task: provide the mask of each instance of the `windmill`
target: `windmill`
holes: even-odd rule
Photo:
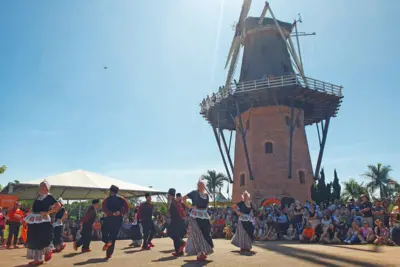
[[[331,117],[335,117],[342,101],[342,87],[305,76],[301,58],[297,53],[291,38],[310,35],[297,32],[297,24],[302,18],[292,23],[277,20],[267,1],[259,17],[248,16],[251,4],[251,0],[244,0],[226,62],[225,66],[228,70],[225,86],[220,86],[218,92],[206,97],[200,104],[200,113],[212,127],[227,175],[232,183],[232,200],[237,201],[244,190],[263,198],[278,197],[283,194],[303,201],[310,199],[310,189],[320,170]],[[322,133],[318,130],[320,148],[314,172],[313,170],[305,127],[314,124],[321,124]],[[232,83],[242,47],[243,54],[239,81]],[[232,131],[236,131],[234,160],[231,156]],[[229,146],[223,131],[231,131]]]

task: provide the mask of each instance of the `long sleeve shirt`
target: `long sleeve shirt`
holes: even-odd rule
[[[117,195],[112,195],[103,200],[102,207],[104,213],[108,216],[115,216],[114,214],[115,212],[119,212],[121,213],[117,216],[122,216],[126,214],[129,210],[129,206],[127,202],[124,198]]]
[[[145,202],[141,204],[138,210],[138,219],[143,222],[143,221],[148,222],[148,221],[152,221],[153,211],[153,206],[152,204],[148,202]]]
[[[94,222],[96,218],[97,214],[96,210],[92,205],[91,208],[90,206],[84,216],[81,220],[81,223],[87,225],[93,225]]]

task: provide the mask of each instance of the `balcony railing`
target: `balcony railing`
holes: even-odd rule
[[[293,86],[297,85],[301,85],[302,87],[340,97],[342,97],[342,86],[338,86],[333,84],[310,78],[306,77],[303,79],[299,74],[290,75],[273,78],[268,78],[257,80],[244,82],[235,84],[234,83],[227,87],[220,87],[218,92],[211,96],[207,96],[200,105],[201,107],[201,113],[203,113],[212,106],[230,95],[238,94],[243,92],[247,92],[263,90],[274,88]]]

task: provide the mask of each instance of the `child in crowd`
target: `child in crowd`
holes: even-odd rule
[[[304,229],[299,237],[301,243],[308,243],[315,242],[315,241],[317,237],[315,233],[315,230],[310,223],[307,223],[306,228]]]
[[[344,241],[345,244],[355,244],[360,242],[359,236],[360,230],[360,229],[356,221],[355,220],[352,224],[352,228],[349,229],[347,234],[347,238]]]

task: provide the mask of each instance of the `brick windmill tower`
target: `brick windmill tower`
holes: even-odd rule
[[[257,202],[270,197],[289,197],[303,201],[311,199],[311,186],[319,174],[331,116],[335,117],[340,106],[342,95],[342,87],[310,78],[305,76],[301,60],[298,56],[291,38],[293,29],[297,32],[296,23],[277,21],[267,1],[260,17],[247,17],[252,0],[244,0],[226,65],[229,69],[225,85],[220,87],[218,91],[204,99],[200,105],[203,117],[211,124],[228,177],[233,184],[232,201],[238,201],[244,189],[252,194],[253,201]],[[312,166],[305,126],[317,124],[320,148],[314,172]],[[243,46],[243,56],[239,81],[233,79],[239,55]],[[231,157],[232,131],[236,132],[234,158],[234,163]],[[231,131],[229,143],[224,134],[224,130]],[[264,17],[270,10],[271,18]]]

